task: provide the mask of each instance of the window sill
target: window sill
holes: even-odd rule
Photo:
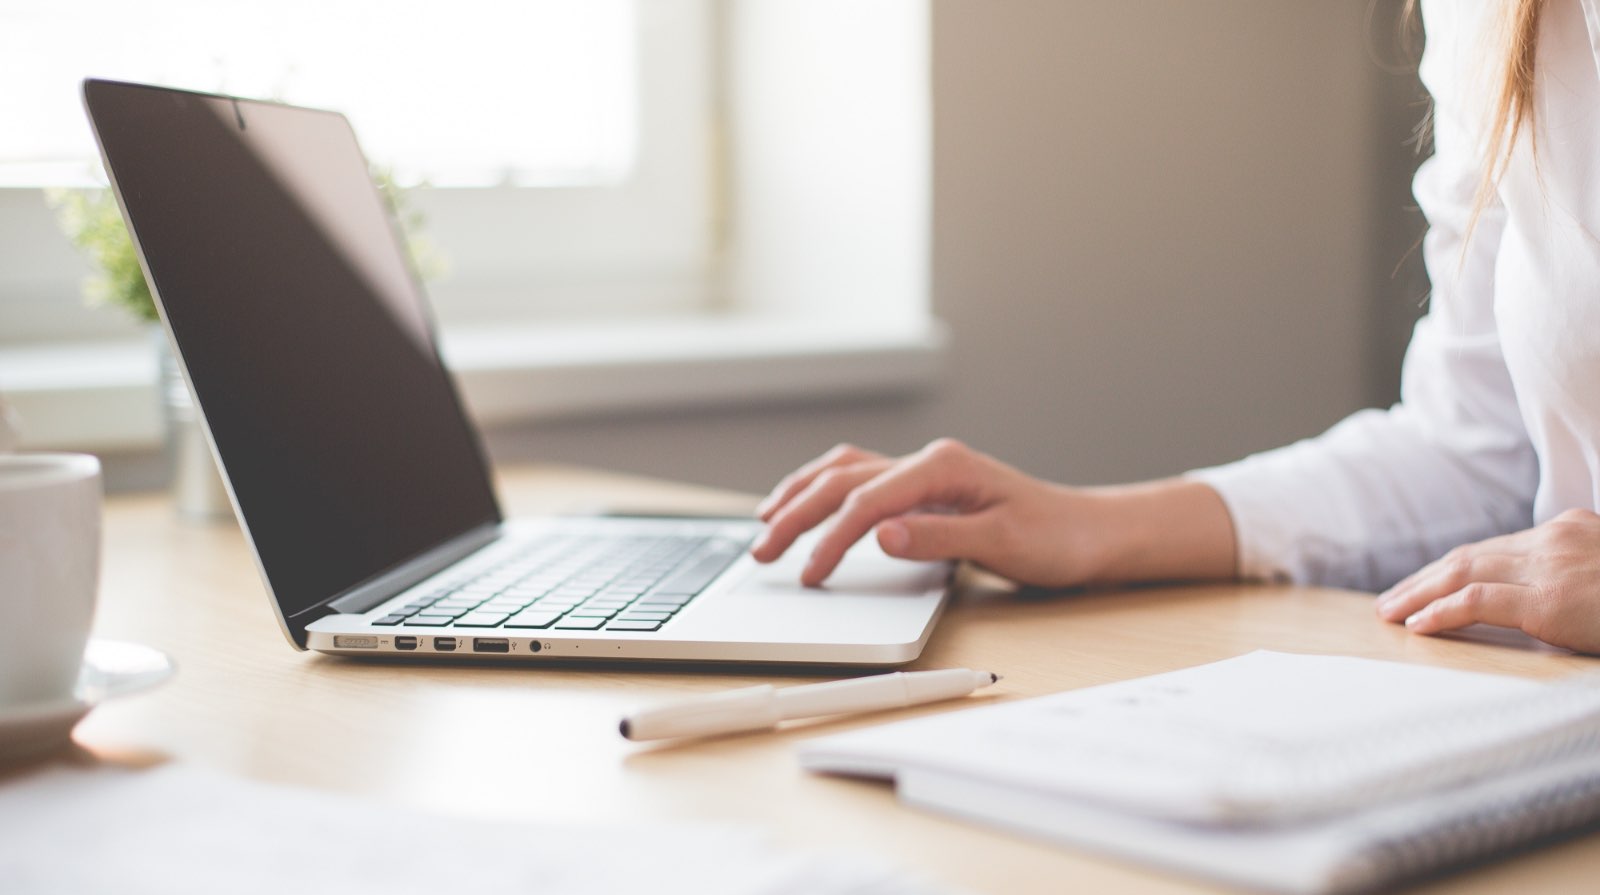
[[[444,330],[444,352],[475,420],[485,427],[529,420],[611,416],[694,408],[910,395],[926,392],[937,381],[946,351],[947,333],[939,321],[928,319],[913,324],[844,330],[826,323],[747,315],[685,317],[668,320],[518,327],[457,325]],[[23,448],[119,451],[154,448],[163,438],[156,388],[156,361],[148,339],[116,342],[66,343],[0,349],[0,391],[23,419]]]

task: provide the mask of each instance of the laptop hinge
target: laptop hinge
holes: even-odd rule
[[[435,574],[499,538],[502,530],[498,523],[490,523],[467,532],[405,563],[360,584],[324,605],[339,612],[358,614],[366,612],[404,590]]]

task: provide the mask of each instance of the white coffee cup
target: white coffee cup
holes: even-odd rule
[[[0,455],[0,709],[71,699],[87,642],[97,593],[101,535],[101,466],[94,456],[78,454],[22,453]]]

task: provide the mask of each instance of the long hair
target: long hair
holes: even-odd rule
[[[1466,236],[1468,242],[1481,214],[1491,201],[1508,164],[1518,138],[1524,127],[1528,128],[1532,158],[1537,162],[1538,139],[1534,119],[1535,72],[1539,31],[1545,0],[1504,0],[1494,38],[1499,48],[1497,77],[1490,82],[1493,105],[1488,130],[1483,136],[1484,156],[1483,167]]]

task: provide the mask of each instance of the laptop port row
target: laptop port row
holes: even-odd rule
[[[485,653],[508,653],[512,651],[511,641],[507,638],[470,638],[472,652]],[[445,652],[456,651],[465,638],[445,637],[434,637],[433,642],[434,651]],[[416,651],[420,646],[420,637],[401,635],[394,638],[394,646],[398,651]],[[540,641],[533,641],[528,644],[528,652],[542,652],[543,645]]]

